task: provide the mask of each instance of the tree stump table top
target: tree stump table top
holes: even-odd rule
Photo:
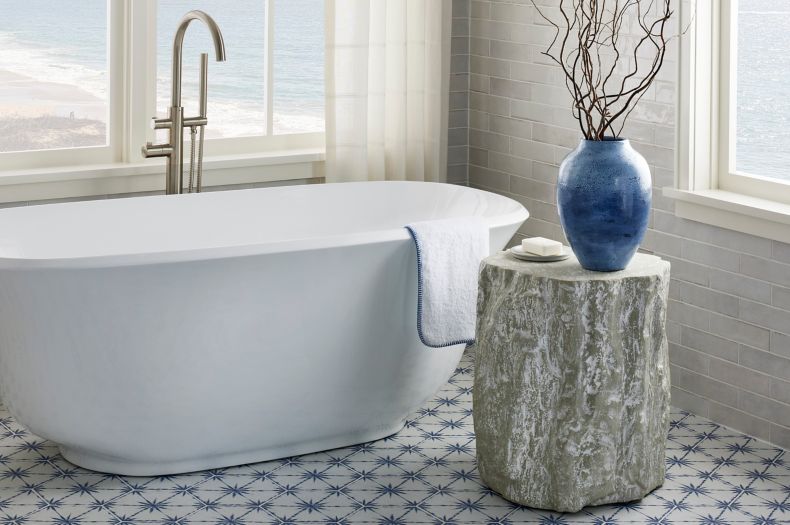
[[[619,281],[626,279],[644,277],[653,277],[664,272],[669,272],[670,263],[656,256],[640,253],[636,254],[634,258],[625,270],[614,272],[597,272],[586,270],[581,266],[575,256],[571,255],[568,259],[562,261],[549,263],[524,261],[514,258],[506,252],[500,252],[484,260],[484,267],[494,267],[503,270],[526,274],[541,278],[553,279],[561,281]]]
[[[665,326],[670,264],[650,255],[638,254],[624,272],[600,273],[583,270],[574,257],[558,263],[528,263],[500,253],[485,260],[480,275],[473,403],[479,469],[482,481],[511,501],[531,507],[574,513],[585,506],[638,500],[664,482],[665,445],[669,419],[669,367]]]

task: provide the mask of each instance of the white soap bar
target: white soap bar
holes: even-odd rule
[[[563,252],[563,247],[562,243],[540,237],[536,237],[522,240],[522,249],[526,252],[541,256],[561,255]]]

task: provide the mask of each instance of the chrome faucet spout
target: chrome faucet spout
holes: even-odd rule
[[[180,22],[173,42],[172,102],[171,107],[181,106],[181,88],[183,43],[187,29],[193,20],[201,20],[207,27],[212,37],[215,50],[216,62],[224,62],[226,58],[224,39],[221,31],[218,25],[211,16],[204,12],[199,10],[194,10],[187,13]]]

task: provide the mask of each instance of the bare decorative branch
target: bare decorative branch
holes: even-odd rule
[[[672,0],[559,0],[559,17],[548,17],[548,6],[540,6],[531,0],[537,12],[555,31],[554,37],[543,54],[561,68],[567,88],[573,98],[573,113],[585,138],[589,140],[603,140],[607,137],[619,137],[629,116],[656,78],[663,65],[669,41],[669,22],[674,13],[671,7]]]

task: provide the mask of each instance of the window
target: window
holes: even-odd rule
[[[785,0],[750,0],[738,2],[737,11],[733,12],[735,32],[732,36],[737,45],[730,61],[734,68],[735,118],[733,129],[736,138],[735,163],[735,172],[765,177],[790,182],[790,40],[787,35],[790,30],[790,3]]]
[[[107,164],[132,165],[161,165],[160,158],[144,162],[139,149],[147,141],[160,140],[149,127],[151,117],[166,115],[170,104],[173,35],[182,16],[191,9],[203,9],[218,21],[226,42],[228,61],[220,64],[210,58],[206,157],[322,147],[323,141],[323,0],[65,0],[27,0],[23,2],[0,0],[0,122],[0,176],[15,170]],[[197,112],[199,54],[213,50],[208,32],[199,22],[193,22],[186,35],[183,59],[183,103],[187,116]]]
[[[64,2],[63,13],[55,13],[48,0],[33,0],[19,4],[2,6],[0,20],[0,41],[3,50],[0,54],[0,97],[0,152],[46,150],[86,146],[106,146],[108,141],[109,79],[108,75],[107,6],[105,0],[86,0],[78,10],[74,2]],[[63,31],[64,26],[74,28],[74,32]]]
[[[790,44],[786,32],[790,27],[790,3],[784,0],[720,1],[720,82],[721,88],[719,116],[721,126],[719,141],[719,189],[790,203],[790,102]]]
[[[113,24],[117,24],[120,12],[105,0],[69,0],[53,4],[45,0],[31,0],[21,3],[10,0],[0,0],[0,43],[3,49],[0,55],[0,170],[24,166],[26,159],[32,160],[31,167],[72,163],[77,159],[93,163],[112,161],[117,135],[112,126],[120,117],[120,112],[114,108],[120,87],[120,45],[111,36]]]
[[[679,90],[678,171],[676,188],[666,190],[667,194],[677,198],[676,215],[790,243],[790,41],[786,38],[790,25],[790,2],[783,0],[684,0],[681,7],[681,25],[690,29],[681,39]]]

